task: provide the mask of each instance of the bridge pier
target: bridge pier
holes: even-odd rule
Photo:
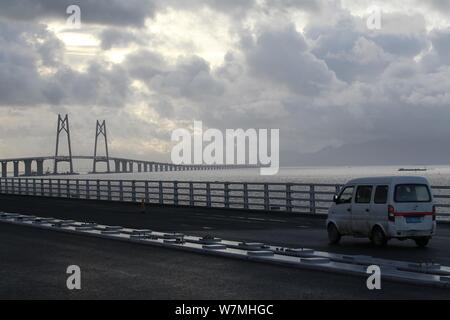
[[[134,168],[134,162],[130,161],[129,164],[129,172],[133,172]]]
[[[143,166],[144,172],[148,172],[148,163],[145,163],[144,161]]]
[[[138,168],[138,172],[142,172],[142,163],[139,162],[137,166]]]
[[[2,177],[7,177],[7,163],[9,162],[3,161],[2,162]]]
[[[125,161],[121,161],[121,172],[127,172],[127,162]]]
[[[36,160],[37,168],[37,175],[40,176],[44,175],[44,160],[42,159],[38,159]]]
[[[114,162],[115,172],[118,173],[120,172],[120,161],[118,160],[114,160]]]
[[[13,161],[14,168],[13,173],[14,171],[14,177],[18,177],[19,175],[19,161]]]
[[[24,160],[25,174],[25,176],[31,176],[32,174],[32,161],[34,160],[28,159],[26,160]]]

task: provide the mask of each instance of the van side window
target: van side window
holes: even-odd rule
[[[350,203],[352,199],[354,187],[352,186],[348,186],[347,188],[346,186],[339,196],[336,202],[337,204]]]
[[[356,195],[355,198],[355,203],[370,203],[372,191],[372,186],[359,186],[357,189]]]
[[[383,204],[387,203],[388,191],[388,186],[377,186],[375,192],[374,199],[374,203],[377,204]]]

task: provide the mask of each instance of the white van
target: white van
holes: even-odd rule
[[[389,239],[396,238],[402,240],[413,239],[420,248],[426,246],[436,230],[436,216],[431,189],[427,180],[423,177],[401,176],[393,176],[391,177],[378,177],[354,179],[345,184],[338,195],[334,195],[334,202],[329,210],[326,225],[330,244],[338,243],[342,235],[352,235],[358,237],[367,237],[377,246],[384,246]]]

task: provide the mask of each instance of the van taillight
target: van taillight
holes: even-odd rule
[[[388,220],[391,221],[395,221],[395,210],[393,206],[392,205],[388,205]]]
[[[436,219],[436,207],[437,206],[433,205],[432,210],[432,220],[435,221]]]

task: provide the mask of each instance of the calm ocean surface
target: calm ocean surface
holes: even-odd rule
[[[412,172],[410,171],[398,171],[399,166],[335,166],[331,167],[284,167],[280,169],[277,175],[271,176],[263,176],[259,174],[259,169],[242,169],[207,171],[196,171],[164,172],[140,173],[136,172],[132,173],[110,174],[82,174],[72,177],[82,179],[86,178],[93,179],[113,179],[136,180],[167,180],[190,181],[220,181],[243,182],[282,182],[305,183],[343,183],[352,178],[368,176],[401,175],[415,175],[427,177],[432,185],[450,185],[450,166],[425,166],[427,171]],[[405,166],[404,168],[413,168]]]

